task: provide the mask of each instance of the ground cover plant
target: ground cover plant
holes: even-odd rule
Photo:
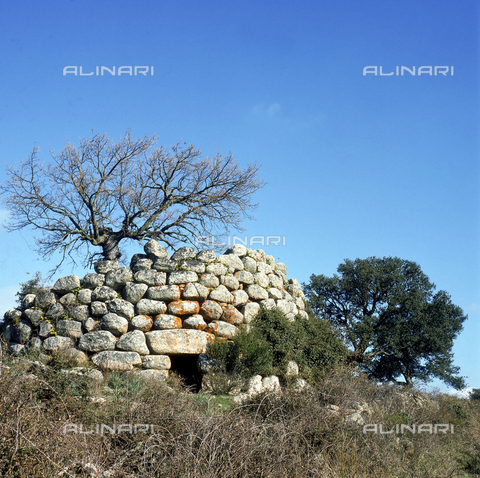
[[[111,373],[103,383],[92,382],[79,375],[62,373],[59,365],[44,370],[26,359],[4,358],[0,386],[0,476],[31,477],[73,476],[78,477],[270,477],[424,477],[473,476],[480,473],[480,426],[478,402],[441,394],[426,394],[412,387],[376,384],[350,367],[336,364],[311,387],[299,393],[284,385],[282,393],[261,395],[237,406],[229,397],[194,394],[183,388],[179,377],[174,377],[167,383],[141,383],[124,373]],[[364,424],[382,424],[386,430],[395,429],[395,425],[447,423],[454,425],[454,433],[440,434],[392,434],[364,433],[362,425],[344,420],[361,403],[368,403],[368,411],[363,414]],[[148,428],[137,433],[117,432],[120,424],[146,424]],[[101,424],[114,429],[116,433],[96,433],[95,426]],[[81,424],[85,433],[79,433]]]

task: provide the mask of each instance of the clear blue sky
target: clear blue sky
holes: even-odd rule
[[[286,236],[286,245],[263,248],[288,266],[289,276],[307,283],[311,274],[332,275],[344,259],[393,256],[417,262],[439,289],[446,290],[470,318],[454,347],[455,361],[470,386],[480,387],[479,346],[480,292],[479,175],[479,3],[473,0],[424,2],[412,1],[223,1],[42,1],[0,2],[0,159],[8,165],[26,158],[36,142],[47,161],[50,147],[59,153],[66,140],[74,143],[94,130],[118,138],[131,126],[133,136],[159,133],[159,144],[171,145],[182,139],[209,154],[232,152],[239,164],[261,163],[260,176],[269,184],[254,197],[259,207],[245,234]],[[21,233],[0,232],[0,309],[12,308],[17,287],[37,271],[48,272],[56,261],[45,262],[30,250],[34,233],[26,230]],[[82,66],[84,72],[94,71],[96,66],[154,66],[154,76],[63,76],[64,66]],[[395,71],[395,66],[454,66],[454,75],[363,76],[364,66],[383,66],[383,72]],[[71,273],[71,267],[63,267],[57,277]],[[6,180],[2,166],[0,181]]]

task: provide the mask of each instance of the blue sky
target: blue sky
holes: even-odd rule
[[[410,1],[208,1],[54,1],[46,3],[0,1],[0,159],[8,165],[26,158],[36,142],[47,161],[50,148],[59,153],[67,140],[74,143],[96,131],[118,138],[131,126],[133,136],[159,133],[159,144],[172,145],[180,140],[195,144],[207,155],[232,153],[240,164],[261,163],[260,176],[268,183],[254,198],[259,204],[255,221],[245,222],[246,235],[282,235],[287,245],[262,247],[288,266],[289,276],[307,283],[311,274],[332,275],[344,259],[393,256],[417,262],[440,290],[446,290],[469,317],[454,347],[455,361],[470,386],[480,387],[479,344],[480,297],[479,169],[479,3],[470,0],[426,2]],[[55,256],[47,263],[31,251],[34,232],[1,233],[0,308],[12,308],[17,286],[38,271],[45,273],[55,265]],[[61,74],[66,66],[82,66],[84,72],[95,71],[95,66],[154,66],[154,76],[78,76]],[[383,72],[395,71],[395,66],[454,66],[454,75],[388,76],[363,75],[364,66],[383,66]],[[73,272],[65,265],[56,277]],[[0,181],[6,180],[2,166]]]

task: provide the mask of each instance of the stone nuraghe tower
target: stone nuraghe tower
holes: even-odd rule
[[[62,350],[80,367],[90,360],[97,368],[107,370],[136,370],[148,377],[166,378],[169,370],[177,370],[186,376],[196,373],[196,362],[200,354],[204,353],[208,342],[216,335],[228,339],[233,337],[240,327],[246,327],[263,307],[279,307],[291,321],[298,315],[305,316],[305,298],[296,279],[288,279],[286,266],[260,250],[253,250],[237,244],[218,257],[212,250],[195,251],[192,247],[181,247],[170,257],[166,249],[152,239],[144,247],[145,254],[134,254],[129,267],[121,267],[117,261],[98,261],[95,265],[95,273],[86,274],[82,279],[74,274],[58,279],[50,290],[27,295],[20,307],[6,311],[0,330],[11,354],[21,355],[30,350],[42,348],[47,355]]]

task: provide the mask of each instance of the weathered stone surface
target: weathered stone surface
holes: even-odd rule
[[[168,283],[172,285],[175,284],[185,284],[189,282],[195,282],[199,279],[197,273],[190,271],[175,271],[170,273],[170,275],[168,279]]]
[[[91,303],[92,290],[88,289],[80,289],[82,290],[78,291],[77,298],[78,303],[81,304],[87,305]]]
[[[214,288],[218,286],[219,286],[220,282],[218,278],[213,274],[207,273],[209,274],[202,274],[199,279],[200,284],[208,288]]]
[[[239,282],[246,284],[253,284],[254,282],[254,278],[252,273],[248,271],[244,270],[235,273],[235,276]]]
[[[233,254],[225,254],[217,257],[217,260],[228,267],[228,270],[233,273],[238,270],[239,271],[244,269],[244,265],[242,261],[237,255]]]
[[[63,357],[68,360],[73,364],[78,367],[82,366],[87,365],[88,361],[88,359],[87,355],[83,352],[77,349],[72,347],[68,347],[63,350]]]
[[[91,317],[90,317],[85,320],[82,323],[83,328],[88,332],[95,331],[93,330],[98,330],[100,327],[100,320],[96,320]]]
[[[262,392],[279,392],[281,389],[279,380],[277,376],[273,375],[272,376],[268,376],[263,378],[262,381]]]
[[[165,302],[156,300],[148,299],[142,299],[135,305],[136,315],[143,315],[148,316],[162,314],[167,311],[167,306]]]
[[[279,308],[282,312],[282,313],[286,315],[292,313],[293,313],[296,308],[294,303],[290,301],[285,300],[281,299],[283,300],[277,300],[276,304],[278,309]]]
[[[0,322],[0,334],[3,334],[3,340],[8,343],[12,340],[12,333],[13,325],[11,324],[7,324],[4,322]]]
[[[211,291],[209,295],[209,299],[225,303],[229,303],[233,302],[233,296],[229,291],[224,285],[219,285],[219,286],[212,291]]]
[[[180,288],[176,285],[164,285],[166,286],[149,287],[147,294],[148,299],[164,301],[175,301],[180,299]]]
[[[145,270],[150,270],[153,264],[153,262],[147,255],[135,254],[132,258],[130,265],[130,269],[134,272]]]
[[[223,308],[216,302],[211,300],[207,300],[203,302],[203,303],[200,309],[200,313],[204,318],[208,322],[220,319],[223,313]]]
[[[147,332],[151,330],[153,326],[153,322],[152,318],[146,315],[136,315],[131,321],[129,326],[133,329],[139,330],[143,332]]]
[[[268,310],[272,310],[276,308],[276,302],[274,299],[270,298],[269,299],[260,301],[260,306]]]
[[[48,337],[53,329],[53,325],[49,322],[45,320],[42,320],[39,324],[39,334],[38,332],[39,337],[44,338]]]
[[[94,263],[94,268],[97,273],[102,274],[106,274],[111,271],[120,268],[119,262],[115,260],[100,260]]]
[[[197,314],[200,309],[199,303],[196,301],[183,301],[179,300],[179,301],[170,302],[167,309],[169,314],[182,316],[187,315]]]
[[[242,314],[232,305],[227,305],[224,310],[222,316],[222,320],[234,325],[239,325],[243,323],[244,319],[243,314]]]
[[[299,310],[305,310],[305,304],[304,300],[300,297],[296,297],[298,298],[295,298],[294,302],[296,306]]]
[[[283,299],[289,302],[293,302],[294,299],[293,298],[286,290],[282,290],[282,293]]]
[[[281,300],[283,296],[281,291],[278,289],[274,287],[270,287],[272,288],[269,288],[267,292],[268,292],[269,297],[275,300]]]
[[[24,310],[32,307],[34,303],[35,298],[35,294],[27,294],[23,299],[21,308]]]
[[[117,340],[114,335],[110,332],[105,330],[100,330],[87,333],[82,336],[79,341],[78,348],[85,351],[90,352],[98,352],[106,350],[114,350]]]
[[[134,370],[131,374],[135,377],[145,381],[147,384],[153,381],[160,382],[164,382],[168,377],[168,370],[146,369],[144,370]]]
[[[129,320],[133,318],[135,314],[134,309],[134,305],[127,301],[123,299],[118,299],[118,298],[108,302],[107,305],[108,310],[112,313],[125,318]]]
[[[74,307],[68,311],[68,316],[73,319],[75,320],[82,321],[88,318],[89,316],[89,309],[87,305],[80,305],[75,307]]]
[[[213,340],[213,336],[202,331],[181,329],[173,330],[159,330],[150,332],[146,334],[147,344],[152,353],[157,354],[196,354],[205,353],[208,340]]]
[[[185,246],[187,247],[182,247],[177,250],[172,256],[171,259],[176,260],[195,259],[196,255],[196,250],[191,247]]]
[[[283,289],[284,285],[283,281],[281,278],[274,274],[268,274],[269,281],[269,285],[279,290]]]
[[[211,262],[215,261],[216,257],[216,255],[214,251],[207,249],[205,249],[201,251],[196,255],[196,259],[203,262]]]
[[[177,329],[182,328],[182,320],[178,317],[174,315],[166,314],[161,314],[156,316],[154,321],[153,328],[157,330],[172,329]]]
[[[268,277],[267,276],[264,272],[258,272],[254,274],[253,273],[254,281],[254,282],[264,288],[268,287],[270,282]]]
[[[105,281],[105,285],[117,291],[121,290],[125,284],[133,279],[133,271],[129,268],[123,267],[118,269],[111,271],[106,274]]]
[[[309,316],[308,318],[308,313],[304,310],[300,310],[298,314],[300,316],[306,320],[308,320]]]
[[[244,266],[244,269],[252,274],[257,272],[257,262],[252,258],[248,256],[242,259],[242,262]]]
[[[43,342],[42,341],[39,337],[32,337],[29,342],[28,341],[27,347],[29,351],[40,351]]]
[[[128,330],[128,320],[125,318],[118,315],[114,313],[109,313],[102,317],[100,324],[101,329],[108,331],[114,335],[118,337],[127,332]]]
[[[274,270],[274,274],[278,276],[281,279],[283,284],[288,284],[288,281],[286,276],[287,275],[282,272],[278,270]]]
[[[123,294],[126,300],[132,304],[136,304],[145,294],[148,289],[148,285],[140,283],[141,284],[130,282],[128,282],[124,288]]]
[[[82,283],[83,287],[93,290],[104,285],[105,280],[105,276],[104,274],[94,273],[89,273],[84,276]]]
[[[231,275],[224,275],[226,276],[221,276],[220,279],[221,284],[228,288],[229,290],[233,291],[239,289],[240,285],[238,279],[235,277]]]
[[[20,321],[22,317],[22,311],[21,311],[17,309],[9,309],[4,315],[4,319],[7,321],[12,321],[15,325],[15,323]]]
[[[285,264],[280,262],[279,262],[275,264],[275,270],[277,270],[281,272],[286,275],[287,273],[287,269]]]
[[[162,246],[161,246],[156,240],[152,239],[146,243],[144,247],[144,250],[147,255],[150,259],[155,260],[159,258],[166,258],[170,257],[166,249]]]
[[[264,262],[257,262],[257,273],[263,273],[267,275],[273,273],[273,271],[272,267]]]
[[[94,290],[92,294],[92,301],[100,301],[105,302],[117,298],[117,292],[113,289],[111,287],[105,286],[101,286],[94,289]]]
[[[20,356],[26,353],[27,352],[27,348],[25,345],[17,343],[11,342],[10,342],[7,347],[8,353],[14,356]]]
[[[171,367],[171,360],[169,356],[165,355],[150,355],[142,357],[142,362],[143,368],[147,369],[164,370],[169,370]]]
[[[261,250],[256,250],[249,248],[251,249],[247,249],[247,256],[255,260],[256,262],[265,261],[265,253]]]
[[[146,344],[145,334],[139,330],[133,330],[135,331],[128,332],[120,337],[116,344],[116,348],[120,350],[137,352],[141,355],[148,355],[150,352]]]
[[[57,352],[62,349],[67,348],[73,347],[74,343],[72,339],[68,337],[58,336],[49,337],[43,341],[43,346],[46,351],[53,352]]]
[[[30,323],[25,320],[21,320],[21,321],[18,325],[14,326],[11,330],[12,339],[13,341],[23,345],[27,343],[30,339],[32,335],[32,328]]]
[[[295,376],[299,374],[299,368],[297,363],[293,361],[289,361],[286,368],[286,375],[289,376]]]
[[[69,275],[61,278],[56,281],[52,288],[55,293],[60,294],[65,294],[79,288],[81,284],[80,283],[80,278],[75,275]]]
[[[180,268],[184,269],[188,271],[192,271],[200,274],[205,272],[205,265],[202,261],[192,260],[184,260],[180,262]]]
[[[166,285],[166,272],[159,272],[155,270],[148,270],[146,271],[139,271],[134,274],[134,278],[135,282],[145,284],[148,286],[161,286]]]
[[[152,266],[155,270],[163,272],[169,272],[174,271],[177,265],[177,263],[175,260],[171,260],[167,258],[157,258]]]
[[[207,326],[207,324],[199,313],[188,318],[183,321],[183,326],[184,328],[201,330],[205,330]]]
[[[58,335],[66,337],[75,338],[73,339],[79,338],[83,335],[82,332],[82,324],[74,320],[58,320],[55,326],[55,329]]]
[[[190,300],[191,299],[196,300],[200,298],[200,296],[196,286],[194,285],[198,283],[188,283],[182,293],[182,299],[186,300]],[[207,293],[208,295],[208,291],[207,289]]]
[[[198,371],[203,374],[206,374],[210,372],[214,372],[220,369],[219,363],[207,355],[205,354],[199,354],[198,358],[196,363]]]
[[[91,357],[92,362],[100,368],[106,370],[114,370],[118,371],[127,370],[132,370],[135,365],[141,365],[142,361],[140,355],[136,352],[112,351],[103,351]]]
[[[216,262],[216,263],[209,264],[206,269],[208,273],[218,276],[225,275],[228,271],[228,267],[225,265],[221,263]]]
[[[247,291],[248,294],[251,299],[256,300],[264,300],[268,299],[268,293],[265,289],[260,286],[256,284],[253,284],[248,286]]]
[[[214,334],[220,337],[233,338],[238,331],[238,329],[233,325],[223,321],[216,321],[208,324],[206,331],[207,332]]]
[[[241,258],[247,255],[247,247],[242,244],[234,244],[226,250],[225,254],[234,254]]]
[[[236,307],[242,306],[246,304],[247,303],[249,298],[247,293],[243,290],[236,290],[232,292],[233,298],[233,300],[232,305]]]
[[[63,306],[58,302],[49,308],[45,314],[47,318],[55,320],[60,318],[64,313],[65,315],[65,310]]]
[[[41,321],[43,316],[43,312],[41,310],[35,309],[27,309],[23,311],[26,318],[33,326],[37,326],[40,322]]]
[[[102,316],[108,313],[107,305],[105,302],[95,301],[90,304],[91,315],[96,316]]]
[[[255,302],[249,302],[243,307],[242,312],[244,316],[244,322],[248,324],[249,323],[256,317],[260,311],[260,304],[259,304]]]
[[[76,304],[77,300],[77,299],[76,295],[71,292],[59,298],[58,303],[59,303],[66,307],[71,307]]]
[[[266,263],[270,265],[270,266],[274,266],[275,264],[275,260],[274,256],[270,255],[266,255],[265,258]]]
[[[36,294],[34,302],[34,307],[38,307],[43,309],[47,309],[52,306],[56,303],[56,295],[52,292],[49,290],[42,290]]]

